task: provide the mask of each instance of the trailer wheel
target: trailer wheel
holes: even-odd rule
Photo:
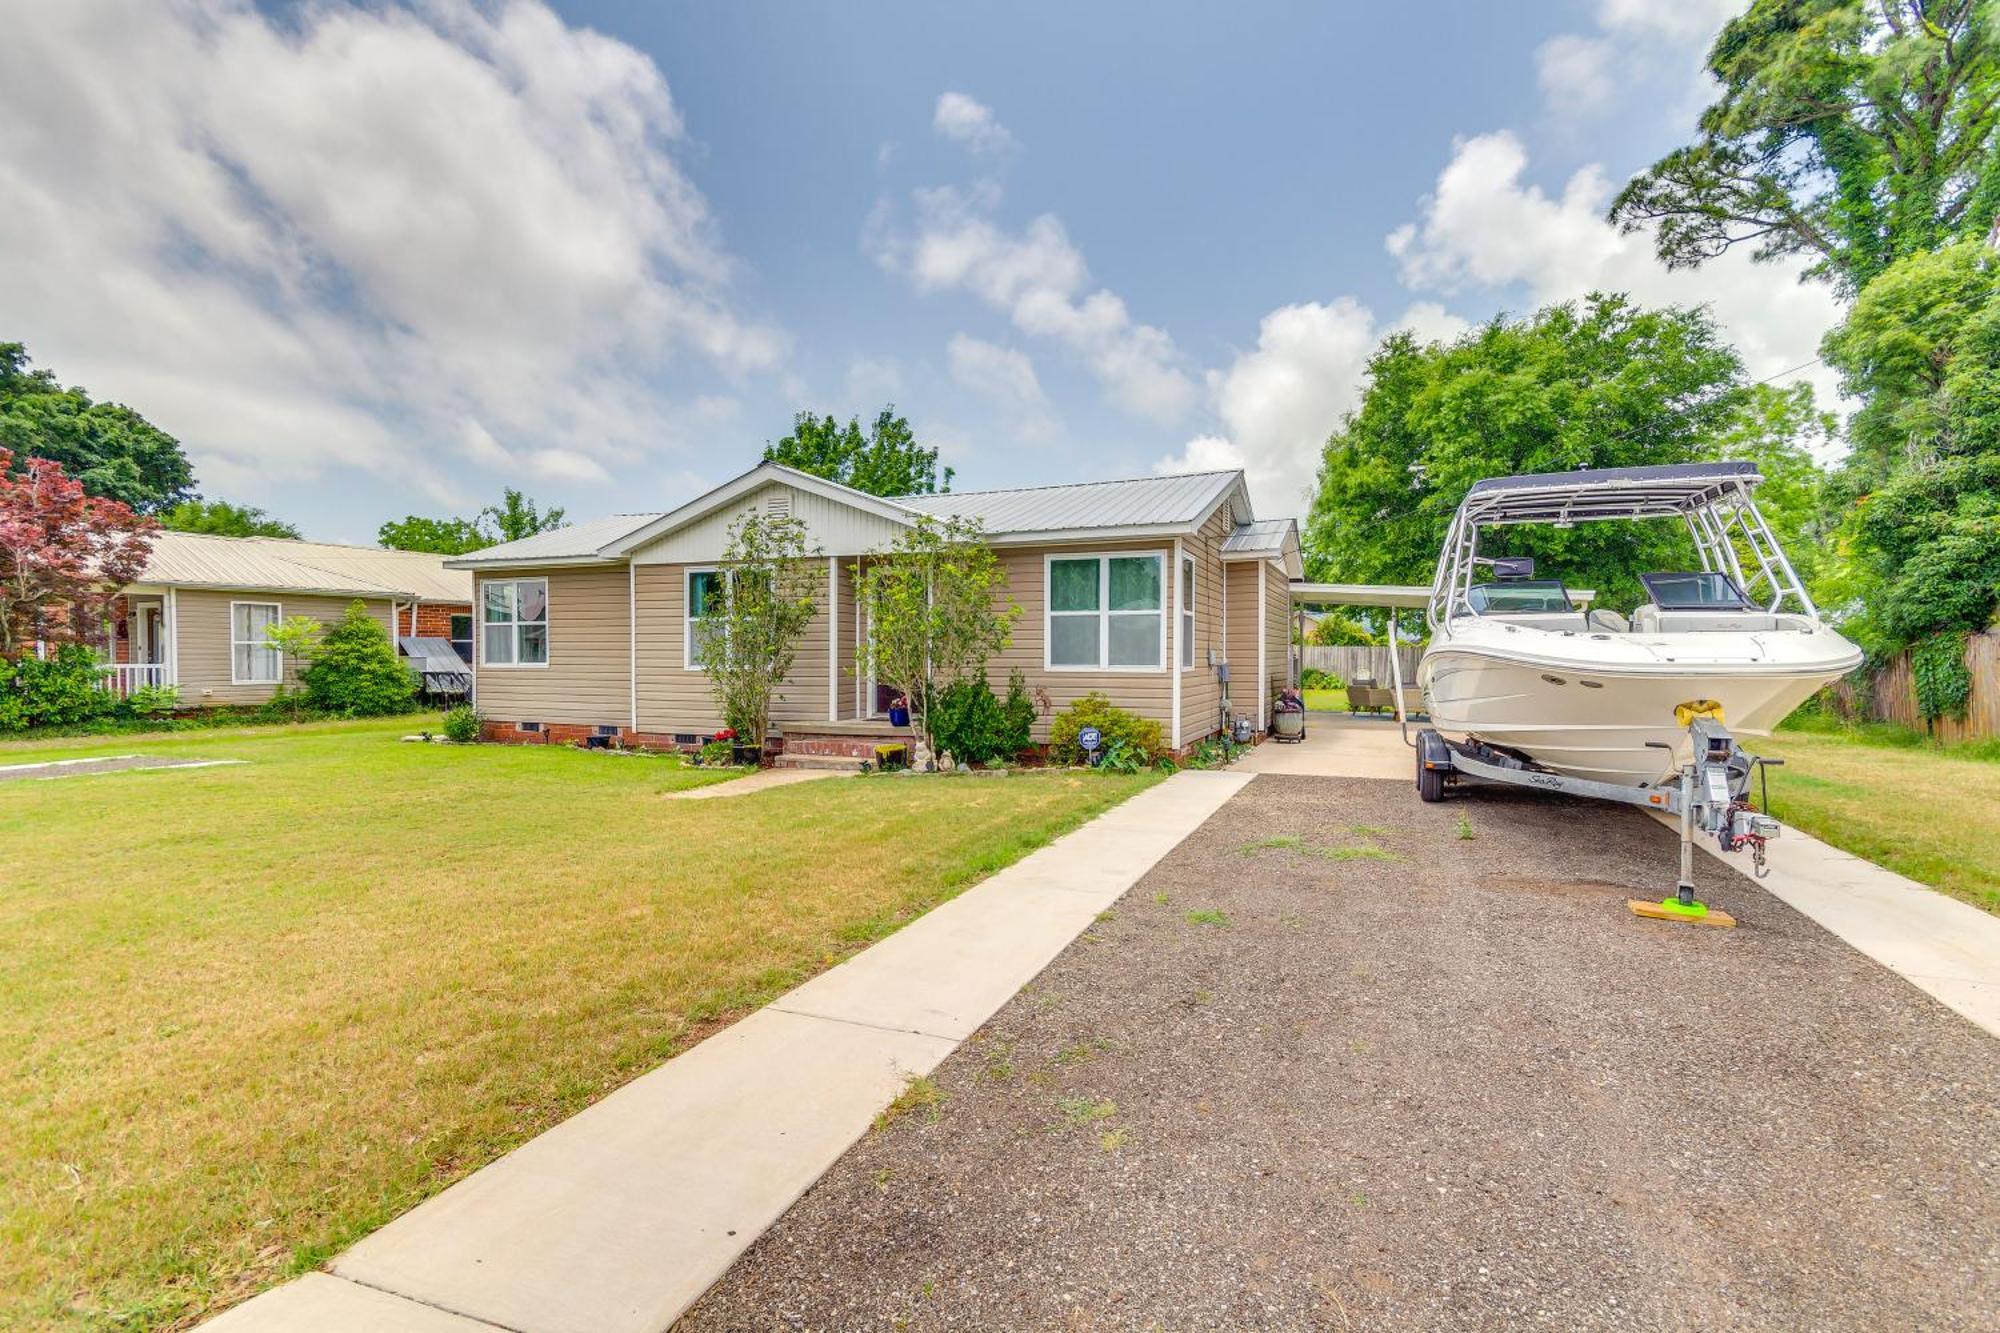
[[[1421,800],[1427,803],[1444,801],[1446,794],[1446,777],[1448,770],[1448,751],[1435,731],[1425,730],[1418,733],[1415,750],[1416,760],[1416,786]]]

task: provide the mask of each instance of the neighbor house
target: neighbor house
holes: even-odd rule
[[[107,687],[123,696],[140,685],[176,685],[182,707],[254,705],[268,701],[290,667],[267,642],[264,630],[296,615],[331,624],[358,598],[377,621],[400,638],[413,634],[452,639],[469,661],[472,635],[471,575],[444,567],[443,557],[432,554],[262,537],[236,538],[164,531],[157,533],[144,571],[114,602],[105,669]]]
[[[489,739],[612,740],[641,744],[690,746],[721,727],[718,709],[696,658],[696,622],[718,578],[730,525],[745,513],[788,514],[802,521],[825,569],[816,613],[772,715],[786,753],[863,755],[888,733],[889,691],[857,668],[857,646],[869,632],[855,574],[924,516],[976,519],[1003,565],[1008,593],[1021,610],[1008,647],[990,663],[989,679],[1001,691],[1014,669],[1057,710],[1092,690],[1157,721],[1176,750],[1222,729],[1225,706],[1263,730],[1273,693],[1290,677],[1289,585],[1301,572],[1297,527],[1290,519],[1256,520],[1240,471],[1030,488],[882,498],[767,462],[673,511],[614,515],[482,550],[447,562],[474,575],[480,619],[473,691]],[[1048,737],[1048,714],[1037,724],[1037,740]]]

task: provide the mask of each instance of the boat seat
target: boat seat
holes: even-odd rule
[[[1635,608],[1631,623],[1633,633],[1649,634],[1704,632],[1766,632],[1778,629],[1778,617],[1770,613],[1758,611],[1663,610],[1655,604],[1647,603]]]
[[[1609,609],[1596,609],[1588,612],[1586,618],[1588,628],[1594,631],[1606,631],[1618,633],[1629,633],[1632,627],[1625,617]]]
[[[1506,624],[1523,626],[1551,632],[1585,633],[1590,627],[1587,617],[1579,612],[1553,612],[1496,613],[1486,612],[1483,618]]]

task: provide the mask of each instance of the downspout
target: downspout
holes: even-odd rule
[[[1257,589],[1258,645],[1257,708],[1258,730],[1268,730],[1267,712],[1269,700],[1267,658],[1268,654],[1269,622],[1265,597],[1266,563],[1260,559],[1257,563]]]

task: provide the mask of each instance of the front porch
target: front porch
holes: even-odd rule
[[[875,758],[877,745],[908,742],[910,733],[906,727],[895,726],[885,717],[847,718],[839,720],[783,723],[776,733],[784,742],[775,763],[785,767],[848,765]]]
[[[166,593],[127,593],[114,600],[103,647],[106,659],[101,668],[100,687],[121,699],[129,697],[136,689],[174,684],[171,643],[172,618]]]

